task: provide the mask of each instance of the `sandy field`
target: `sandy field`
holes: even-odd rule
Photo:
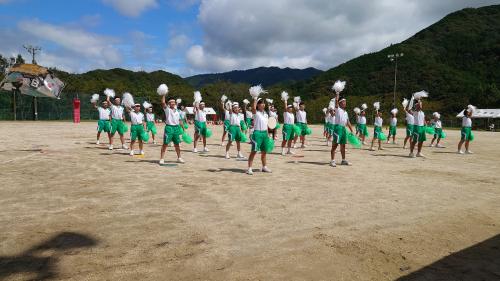
[[[255,173],[252,177],[245,174],[246,161],[226,160],[220,144],[221,127],[214,128],[214,135],[209,141],[210,153],[192,154],[190,145],[183,145],[184,164],[174,165],[175,155],[170,148],[166,158],[170,165],[158,166],[160,145],[147,144],[145,157],[131,157],[123,150],[108,151],[105,144],[95,145],[95,122],[76,124],[66,122],[0,122],[0,280],[38,280],[45,279],[68,280],[500,280],[500,133],[475,132],[476,139],[472,144],[473,155],[459,155],[455,153],[460,131],[447,130],[448,138],[443,141],[447,148],[424,148],[425,158],[410,159],[400,145],[385,145],[385,151],[370,152],[365,148],[347,150],[352,166],[329,167],[329,149],[321,138],[322,128],[315,125],[306,149],[298,150],[298,155],[286,157],[273,153],[268,159],[272,174]],[[403,129],[399,129],[398,143],[402,143]],[[244,151],[247,156],[250,146],[244,144]],[[261,168],[257,160],[253,168]]]

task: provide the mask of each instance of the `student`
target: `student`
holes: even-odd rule
[[[144,114],[140,110],[142,106],[138,103],[134,105],[133,111],[129,111],[131,121],[130,140],[131,138],[130,149],[130,156],[134,156],[134,145],[137,139],[139,143],[140,155],[144,155],[143,144],[144,141],[148,142],[148,135],[146,132],[146,123],[144,119]]]
[[[96,145],[100,145],[100,136],[102,131],[106,132],[108,136],[109,143],[110,147],[112,142],[111,131],[111,125],[110,118],[111,112],[107,101],[103,101],[101,106],[97,106],[96,102],[92,105],[98,110],[99,115],[99,119],[97,129],[97,138]]]
[[[268,116],[270,117],[274,117],[278,122],[278,115],[276,109],[272,103],[271,103],[267,106],[269,106]],[[275,129],[268,129],[268,133],[271,135],[272,139],[276,140],[277,138],[276,134],[277,128],[273,128]]]
[[[425,121],[425,115],[423,111],[423,106],[422,99],[418,99],[415,105],[415,111],[413,112],[414,122],[414,126],[412,138],[412,142],[410,144],[410,151],[409,158],[415,158],[414,149],[417,145],[417,152],[416,157],[425,157],[422,153],[422,148],[423,144],[426,140]]]
[[[432,124],[435,130],[435,132],[433,138],[431,142],[430,147],[433,147],[434,145],[434,141],[436,141],[436,147],[439,148],[444,148],[444,146],[441,146],[440,142],[444,134],[442,127],[442,124],[440,119],[440,115],[438,112],[434,112],[433,115],[433,117]]]
[[[268,152],[271,152],[273,147],[267,132],[268,126],[268,115],[265,111],[265,103],[263,99],[259,98],[254,98],[254,100],[252,108],[252,112],[254,124],[253,123],[254,129],[251,136],[251,141],[252,145],[251,152],[248,159],[248,170],[245,172],[250,175],[253,175],[252,165],[255,156],[257,152],[261,151],[261,158],[262,166],[261,171],[267,173],[271,173],[271,170],[267,166],[267,161],[266,157]]]
[[[474,107],[469,105],[467,109],[464,110],[464,115],[462,119],[461,138],[461,139],[458,145],[458,149],[457,153],[460,154],[464,154],[462,150],[462,146],[465,142],[465,150],[466,148],[465,154],[472,154],[474,153],[469,149],[470,141],[473,141],[474,137],[473,133],[472,132],[472,115],[475,108]]]
[[[282,141],[281,145],[282,149],[281,155],[285,156],[287,154],[295,154],[295,153],[291,151],[292,141],[294,140],[295,136],[294,123],[295,119],[293,111],[293,105],[288,105],[288,101],[284,99],[284,103],[286,111],[283,114],[284,122],[282,130]],[[287,151],[285,153],[285,146],[287,147]]]
[[[125,143],[124,134],[129,130],[125,123],[124,108],[121,104],[121,99],[117,97],[114,100],[114,104],[111,104],[110,97],[111,96],[107,96],[107,101],[110,105],[111,113],[111,143],[109,149],[112,150],[113,148],[113,138],[116,132],[118,132],[122,146],[122,149],[128,149]]]
[[[224,119],[223,132],[221,142],[221,146],[224,146],[224,142],[227,134],[229,130],[230,122],[230,117],[231,111],[232,109],[230,108],[231,104],[231,102],[229,102],[229,105],[226,105],[227,96],[226,98],[225,94],[221,99],[221,108],[224,112]]]
[[[376,112],[375,110],[374,129],[374,134],[371,143],[370,151],[375,151],[375,149],[373,148],[375,140],[379,141],[378,142],[378,150],[383,150],[382,145],[382,139],[384,138],[382,130],[383,121],[382,114],[382,110],[381,110],[376,107],[375,108]]]
[[[146,109],[146,122],[147,130],[146,128],[147,133],[151,132],[152,140],[153,140],[153,144],[157,144],[156,143],[155,137],[157,133],[157,129],[155,124],[156,120],[155,119],[155,115],[153,112],[153,108],[151,105],[150,107]]]
[[[251,107],[246,103],[245,104],[245,118],[247,127],[247,131],[251,134],[253,126],[253,115]],[[246,101],[245,99],[244,103]]]
[[[395,108],[391,110],[391,117],[390,122],[389,131],[387,139],[387,144],[391,143],[390,142],[390,138],[392,137],[392,144],[396,144],[395,137],[396,137],[397,127],[397,116],[398,110],[399,109]]]
[[[181,140],[180,136],[182,132],[180,125],[180,115],[178,109],[177,111],[176,102],[174,98],[169,98],[167,105],[165,95],[163,95],[161,101],[162,107],[165,113],[165,125],[163,143],[161,150],[161,154],[159,163],[160,165],[164,164],[164,158],[167,147],[173,141],[177,157],[177,163],[186,163],[181,157],[180,144]]]
[[[365,140],[369,135],[366,123],[366,107],[365,109],[361,109],[361,110],[358,121],[359,131],[359,136],[361,140],[363,145],[367,145],[366,144]]]
[[[225,158],[230,160],[229,150],[231,146],[233,141],[236,142],[237,150],[237,159],[245,159],[241,152],[241,147],[240,142],[245,140],[246,136],[244,134],[241,129],[241,124],[242,122],[239,111],[240,111],[239,105],[236,101],[232,105],[232,111],[229,112],[229,120],[230,122],[228,130],[228,142],[226,146],[226,151]]]
[[[294,148],[298,137],[300,138],[301,146],[301,148],[306,148],[305,141],[306,140],[305,136],[310,133],[308,132],[307,117],[307,112],[305,112],[305,104],[302,100],[301,102],[300,100],[298,108],[296,111],[296,118],[297,124],[296,124],[301,130],[300,135],[295,137],[294,142]]]
[[[333,135],[333,142],[331,150],[331,159],[330,166],[336,167],[335,156],[336,149],[340,144],[340,149],[342,158],[341,165],[351,165],[346,159],[346,153],[347,133],[346,126],[348,127],[351,133],[353,133],[353,130],[349,120],[347,111],[345,110],[346,106],[346,99],[339,96],[339,92],[337,92],[335,102],[335,125]]]
[[[207,134],[208,130],[206,120],[205,104],[202,100],[201,102],[195,102],[194,110],[195,112],[195,129],[194,140],[193,145],[194,143],[193,153],[197,153],[198,152],[197,148],[197,144],[199,140],[200,136],[201,137],[203,144],[203,152],[209,152],[209,149],[207,147],[206,141],[208,133]]]
[[[411,108],[409,108],[407,104],[405,105],[404,103],[404,109],[406,116],[406,138],[405,136],[404,142],[403,149],[406,149],[407,142],[410,141],[410,145],[411,145],[414,127],[414,119],[413,112]]]

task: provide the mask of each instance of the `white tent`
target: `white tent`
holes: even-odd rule
[[[475,110],[472,116],[474,118],[500,118],[500,109],[479,109]],[[464,110],[463,110],[456,116],[458,118],[462,118],[464,115]]]
[[[213,108],[211,107],[205,107],[204,110],[207,115],[213,115],[217,114]],[[194,114],[194,107],[187,107],[186,106],[185,111],[188,114],[192,114],[190,115]]]

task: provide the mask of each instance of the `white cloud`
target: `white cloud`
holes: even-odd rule
[[[141,15],[145,11],[149,9],[155,8],[159,5],[156,0],[102,0],[104,4],[110,5],[119,12],[124,15],[130,17],[137,17]]]
[[[203,42],[190,47],[186,53],[187,62],[196,71],[227,71],[235,68],[242,69],[260,66],[303,67],[314,67],[326,69],[365,53],[376,51],[391,44],[402,41],[451,12],[470,6],[476,7],[497,2],[493,0],[386,0],[376,1],[354,0],[272,0],[237,1],[233,0],[203,0],[200,6],[198,20],[204,32]]]

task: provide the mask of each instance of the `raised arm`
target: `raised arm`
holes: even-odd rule
[[[165,109],[167,108],[166,99],[165,95],[162,95],[161,102],[162,108]]]
[[[339,97],[340,93],[337,92],[336,94],[335,103],[335,108],[338,108],[339,106]]]
[[[255,98],[252,106],[252,113],[255,114],[256,114],[257,108],[257,98]]]

